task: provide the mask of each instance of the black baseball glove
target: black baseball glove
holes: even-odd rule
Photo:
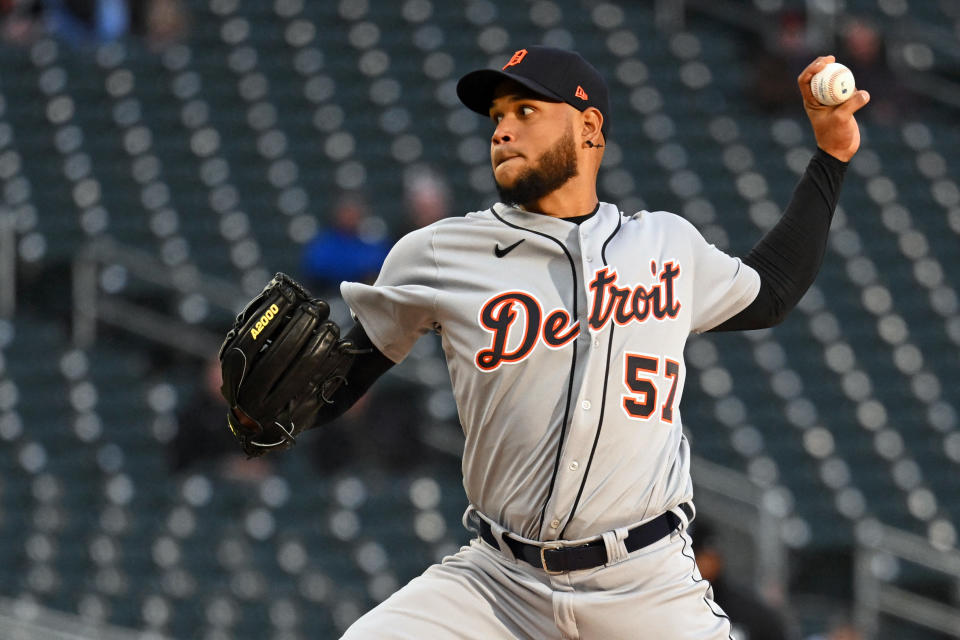
[[[317,412],[346,380],[345,376],[357,352],[348,341],[341,340],[339,327],[329,319],[329,306],[325,301],[311,297],[302,286],[283,273],[277,273],[258,296],[252,300],[236,318],[219,351],[223,383],[221,391],[229,406],[227,417],[228,426],[248,456],[254,457],[275,449],[285,449],[295,444],[295,436],[314,425]]]

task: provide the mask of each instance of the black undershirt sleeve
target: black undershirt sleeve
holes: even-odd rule
[[[345,339],[351,341],[355,348],[363,352],[356,356],[352,365],[346,376],[346,382],[340,386],[326,405],[318,412],[314,427],[322,425],[332,421],[344,413],[362,397],[378,378],[388,371],[395,363],[378,350],[372,343],[359,322],[346,334]]]
[[[777,224],[767,232],[743,259],[744,263],[755,269],[760,275],[761,283],[758,295],[748,307],[710,331],[746,330],[768,328],[780,323],[799,301],[813,282],[818,272],[825,253],[830,225],[837,203],[847,164],[819,149],[810,161],[794,192],[791,200]]]

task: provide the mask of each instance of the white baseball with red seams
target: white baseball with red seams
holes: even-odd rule
[[[822,104],[830,106],[841,104],[851,97],[856,91],[854,76],[849,68],[842,64],[834,62],[828,64],[811,79],[811,90],[815,98]]]

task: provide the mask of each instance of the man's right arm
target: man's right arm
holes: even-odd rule
[[[318,413],[314,426],[330,422],[344,413],[385,373],[396,363],[401,361],[419,338],[438,324],[436,306],[439,272],[434,254],[434,227],[425,227],[412,232],[400,239],[389,252],[374,286],[353,282],[341,283],[341,296],[353,312],[357,322],[344,337],[359,352],[346,376],[346,380]]]
[[[342,415],[362,397],[378,378],[388,371],[395,363],[387,357],[373,344],[359,322],[344,336],[359,352],[346,375],[346,380],[337,390],[329,400],[318,412],[314,427],[328,423]]]

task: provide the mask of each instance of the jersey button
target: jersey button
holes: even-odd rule
[[[592,256],[587,256],[586,259],[587,262],[592,262],[593,260]]]
[[[584,410],[588,410],[591,408],[591,404],[589,400],[584,400],[581,405]]]
[[[579,468],[579,464],[578,461],[572,461],[569,466],[569,470],[573,471],[577,470]]]
[[[557,519],[555,519],[551,521],[550,525],[552,529],[557,529],[560,525],[560,521]]]

